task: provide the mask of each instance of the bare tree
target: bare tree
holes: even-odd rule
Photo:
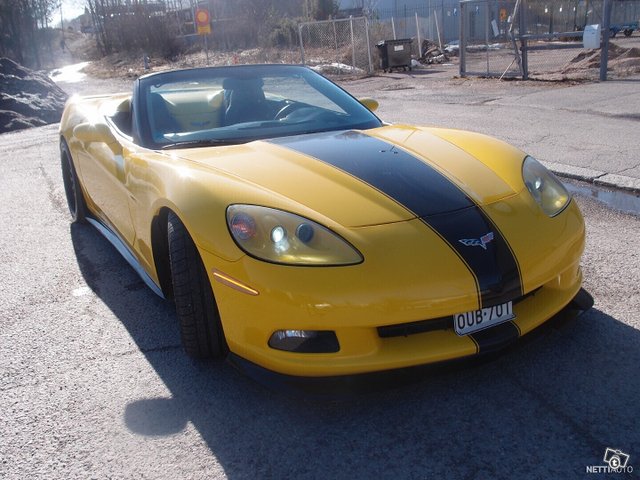
[[[120,51],[141,51],[158,53],[168,57],[177,53],[177,43],[176,39],[178,32],[177,24],[167,15],[166,2],[160,1],[132,0],[87,0],[87,6],[92,17],[96,34],[97,47],[104,54]]]
[[[48,27],[48,20],[53,10],[59,3],[55,0],[0,0],[0,39],[0,55],[9,57],[20,63],[41,68],[41,50],[50,40],[50,34]]]

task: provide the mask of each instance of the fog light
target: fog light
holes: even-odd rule
[[[279,350],[301,353],[334,353],[340,350],[339,342],[334,331],[293,330],[278,330],[272,334],[269,340],[268,345],[272,348]]]

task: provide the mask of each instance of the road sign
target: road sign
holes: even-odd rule
[[[197,28],[197,34],[202,35],[211,34],[210,17],[209,10],[200,8],[196,10],[195,17]]]

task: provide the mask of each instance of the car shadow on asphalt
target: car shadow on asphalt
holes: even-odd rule
[[[640,439],[635,422],[639,415],[640,332],[595,308],[558,330],[551,330],[536,340],[509,351],[489,363],[428,374],[413,382],[345,398],[312,398],[279,393],[241,375],[227,363],[197,362],[188,358],[180,348],[177,321],[172,304],[155,296],[104,238],[88,225],[72,225],[71,234],[78,264],[87,284],[123,325],[171,396],[123,400],[122,413],[127,428],[136,434],[152,438],[178,434],[191,422],[229,478],[270,478],[315,477],[370,478],[398,476],[402,478],[510,478],[541,477],[552,471],[563,478],[583,478],[585,465],[601,464],[605,447],[615,447],[627,452],[640,452]]]

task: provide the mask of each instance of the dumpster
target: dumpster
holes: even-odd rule
[[[376,46],[378,48],[380,56],[380,67],[385,73],[388,69],[389,73],[394,68],[402,68],[411,70],[411,49],[412,39],[398,39],[396,40],[384,40],[377,43]]]

